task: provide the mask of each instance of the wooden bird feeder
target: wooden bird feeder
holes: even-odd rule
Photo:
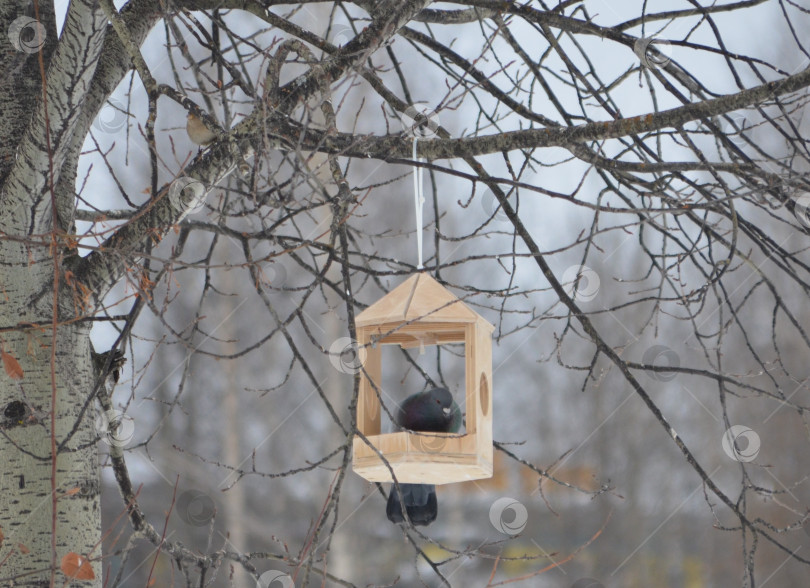
[[[391,469],[400,483],[444,484],[491,477],[493,456],[492,435],[492,377],[491,338],[494,327],[425,272],[411,277],[356,317],[358,346],[366,349],[364,369],[361,373],[357,411],[357,428],[386,459],[388,467],[374,449],[357,436],[353,440],[353,467],[356,473],[371,482],[392,482]],[[381,409],[377,390],[382,394],[382,345],[398,345],[404,349],[449,343],[464,343],[465,350],[466,430],[464,434],[442,433],[419,434],[403,431],[381,435]],[[385,402],[394,415],[395,402]]]

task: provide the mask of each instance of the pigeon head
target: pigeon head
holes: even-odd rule
[[[431,401],[435,402],[441,409],[442,413],[446,418],[450,418],[452,412],[453,400],[451,393],[445,388],[435,388],[431,397]]]

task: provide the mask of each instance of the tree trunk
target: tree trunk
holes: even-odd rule
[[[81,579],[94,575],[95,581],[81,581],[81,587],[101,586],[101,546],[100,489],[93,399],[94,372],[90,354],[89,322],[79,322],[95,309],[95,300],[64,270],[61,257],[66,245],[60,230],[69,230],[76,201],[71,180],[64,199],[57,188],[63,164],[84,139],[75,135],[81,103],[94,72],[107,23],[95,2],[72,2],[58,43],[53,8],[42,2],[35,11],[29,3],[5,3],[0,9],[0,25],[15,49],[1,52],[0,65],[3,75],[0,105],[0,211],[0,342],[4,367],[0,382],[0,500],[0,586],[37,586],[70,585],[62,570],[63,557]],[[54,292],[58,292],[58,313],[54,313]]]
[[[0,529],[5,537],[0,550],[0,585],[33,586],[50,586],[52,561],[59,569],[62,558],[72,552],[83,558],[94,558],[92,566],[97,583],[81,582],[82,586],[101,586],[101,527],[97,436],[94,426],[95,407],[88,397],[93,388],[93,372],[89,346],[89,328],[81,323],[61,324],[54,335],[48,323],[53,319],[45,313],[26,313],[16,301],[29,301],[42,289],[32,287],[34,282],[42,284],[42,280],[27,280],[18,274],[48,274],[47,259],[38,264],[43,271],[32,271],[24,252],[18,250],[15,264],[0,269],[0,279],[5,291],[0,300],[0,320],[3,326],[37,323],[42,326],[23,328],[2,333],[5,371],[0,378],[0,405],[3,409],[3,433],[0,437],[0,453],[5,457],[0,463]],[[67,439],[65,446],[57,451],[56,467],[52,469],[54,450]],[[66,576],[55,572],[57,583],[62,585]],[[12,357],[18,361],[22,372],[15,372]],[[8,247],[2,247],[4,260],[9,260]],[[53,295],[46,290],[44,299]]]

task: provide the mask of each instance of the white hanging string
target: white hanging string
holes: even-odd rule
[[[423,222],[423,209],[424,199],[422,187],[423,179],[423,171],[420,166],[415,165],[413,170],[415,214],[416,220],[417,253],[418,259],[417,269],[423,269],[422,258],[423,260],[423,236],[422,232]],[[418,138],[414,134],[412,155],[415,162],[421,161],[417,156],[417,146]]]

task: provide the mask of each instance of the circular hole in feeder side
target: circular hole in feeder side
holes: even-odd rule
[[[489,387],[487,378],[485,373],[482,373],[480,378],[479,387],[479,395],[482,412],[483,416],[487,416],[489,408]]]

